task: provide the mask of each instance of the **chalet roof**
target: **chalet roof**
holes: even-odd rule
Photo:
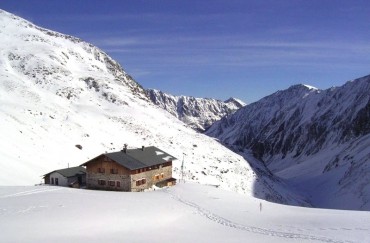
[[[73,177],[73,176],[86,174],[86,169],[82,167],[78,166],[77,167],[73,167],[61,169],[52,171],[44,175],[45,176],[49,175],[55,172],[56,172],[64,176],[65,177],[70,178],[68,177]]]
[[[121,165],[131,170],[133,170],[148,167],[165,163],[176,159],[175,157],[165,152],[154,146],[146,147],[142,150],[143,149],[127,149],[126,153],[123,151],[109,153],[103,154],[106,156]],[[89,161],[81,165],[85,165],[91,161]]]

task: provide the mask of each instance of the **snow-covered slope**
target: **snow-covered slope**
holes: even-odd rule
[[[173,115],[196,130],[200,131],[204,131],[211,125],[216,121],[220,119],[224,116],[231,114],[241,107],[245,106],[245,103],[237,99],[233,98],[223,101],[207,98],[198,98],[186,96],[174,96],[155,89],[148,89],[147,92],[148,96],[153,103],[162,108],[166,110]]]
[[[49,186],[23,187],[0,187],[0,215],[1,241],[6,242],[98,242],[161,242],[165,241],[174,242],[229,242],[251,242],[255,243],[276,242],[288,243],[317,242],[345,243],[352,242],[370,242],[370,227],[369,212],[314,209],[310,208],[296,207],[274,204],[231,192],[221,190],[214,187],[187,183],[181,183],[174,187],[155,191],[139,193],[126,193],[73,189]],[[260,202],[262,206],[260,211]]]
[[[191,129],[167,112],[157,107],[148,100],[143,88],[124,72],[121,66],[99,49],[76,38],[40,28],[22,19],[4,11],[0,11],[0,132],[1,136],[0,145],[1,185],[19,185],[39,183],[43,174],[53,170],[78,165],[104,152],[120,150],[125,142],[131,147],[155,145],[178,158],[174,165],[175,176],[179,177],[179,170],[182,160],[185,165],[184,175],[185,179],[207,184],[218,185],[223,188],[283,203],[304,204],[303,200],[284,188],[283,183],[277,183],[277,179],[267,176],[264,168],[255,172],[244,158],[232,152],[214,140]],[[82,145],[82,150],[78,149],[75,145]]]
[[[218,138],[225,144],[236,150],[251,153],[265,164],[274,174],[279,176],[301,191],[309,194],[315,206],[348,209],[359,209],[370,210],[370,75],[356,80],[348,82],[344,86],[325,90],[321,90],[305,85],[295,85],[286,90],[277,92],[239,110],[235,113],[217,122],[207,131],[208,135]]]

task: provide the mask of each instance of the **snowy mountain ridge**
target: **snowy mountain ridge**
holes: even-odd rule
[[[39,183],[42,175],[53,170],[78,165],[102,153],[120,150],[125,142],[129,148],[154,145],[180,159],[174,162],[174,177],[181,178],[180,166],[183,160],[185,165],[184,178],[199,183],[216,185],[222,188],[286,204],[308,205],[306,199],[287,189],[283,182],[271,176],[266,168],[258,165],[256,172],[243,157],[232,152],[213,139],[198,133],[188,127],[167,112],[152,104],[147,97],[145,90],[124,71],[121,66],[98,48],[76,38],[38,27],[25,20],[4,11],[0,12],[0,133],[4,139],[0,140],[0,164],[3,173],[0,179],[0,185],[19,185]],[[75,145],[79,145],[83,149],[78,149]]]
[[[230,98],[224,102],[219,100],[207,98],[197,98],[189,96],[176,96],[153,89],[148,89],[147,92],[148,96],[153,103],[167,111],[194,129],[200,131],[204,131],[216,121],[227,115],[231,114],[240,108],[246,105],[245,103],[235,98]]]
[[[125,72],[119,64],[98,48],[75,37],[48,30],[37,26],[14,15],[8,13],[0,9],[1,23],[1,34],[3,39],[3,43],[9,44],[7,53],[1,54],[7,54],[10,66],[18,66],[21,74],[26,76],[37,84],[45,86],[49,79],[54,79],[59,80],[70,74],[72,70],[77,71],[80,67],[73,64],[85,65],[89,72],[96,74],[97,71],[105,72],[111,75],[114,81],[123,83],[134,92],[145,99],[145,94],[144,89]],[[53,52],[49,54],[43,54],[51,60],[51,64],[43,63],[41,52],[36,55],[33,53],[25,53],[23,49],[19,48],[18,42],[12,42],[12,38],[16,38],[22,40],[24,47],[34,49],[39,47],[43,48],[44,44],[49,44],[59,48],[58,52]],[[84,82],[97,90],[104,87],[98,87],[102,80],[87,76],[85,77],[79,77],[79,80]],[[78,95],[78,91],[68,89],[59,90],[59,95],[71,98]],[[75,44],[73,49],[64,49],[63,46],[65,40]],[[114,100],[115,97],[111,97],[111,93],[109,91],[105,93],[106,99]],[[19,28],[27,29],[26,32],[17,33]],[[14,21],[14,25],[8,25],[10,19]],[[74,80],[64,80],[64,82],[70,82]]]
[[[243,108],[217,122],[207,131],[208,135],[215,137],[236,151],[243,151],[251,153],[270,169],[274,174],[299,190],[309,195],[314,205],[321,207],[370,210],[370,165],[369,161],[370,147],[370,75],[346,83],[345,85],[324,90],[313,89],[304,85],[295,85],[285,90],[277,92]]]

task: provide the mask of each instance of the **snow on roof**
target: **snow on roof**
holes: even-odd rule
[[[162,158],[162,159],[166,161],[168,161],[174,158],[171,156],[167,156]]]

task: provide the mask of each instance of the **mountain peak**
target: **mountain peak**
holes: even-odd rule
[[[224,103],[231,103],[235,105],[239,108],[240,108],[246,105],[246,103],[245,103],[239,99],[231,97],[230,98],[224,101]]]
[[[280,90],[274,93],[273,94],[262,99],[269,99],[270,96],[273,97],[277,97],[278,99],[282,99],[287,101],[288,103],[291,98],[298,99],[304,98],[311,94],[318,93],[320,92],[320,90],[312,86],[303,84],[295,84],[284,90]]]
[[[317,90],[319,89],[315,87],[310,85],[304,84],[302,84],[302,85],[311,90]]]
[[[319,89],[313,86],[305,84],[296,84],[291,86],[286,90],[301,90],[314,91],[319,90]]]

